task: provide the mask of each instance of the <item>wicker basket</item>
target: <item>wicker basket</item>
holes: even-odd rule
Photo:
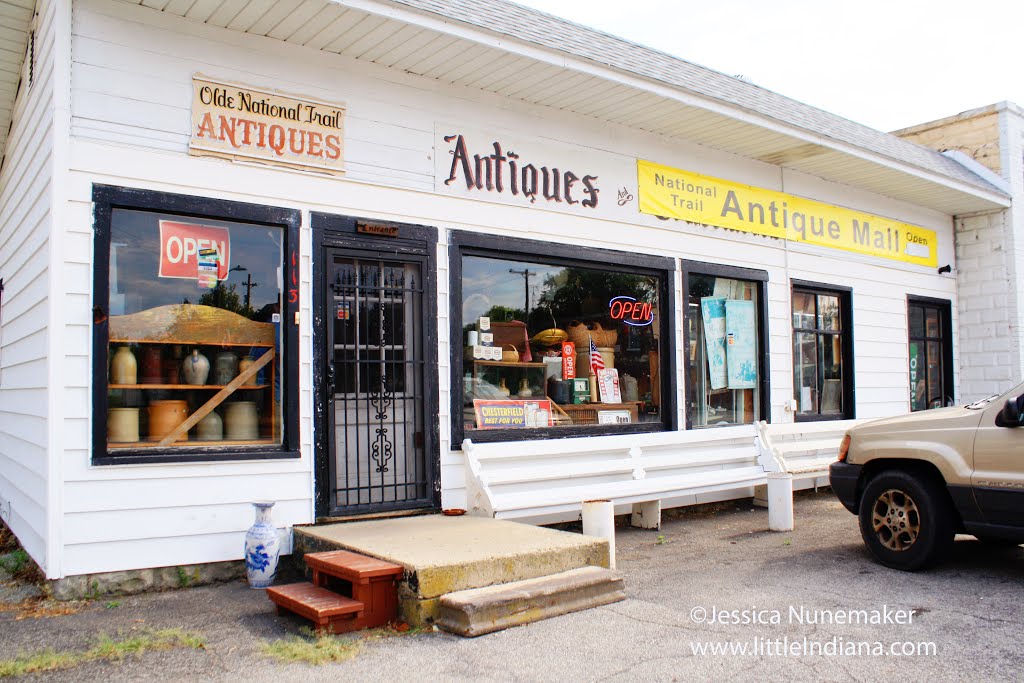
[[[589,329],[586,325],[578,321],[572,321],[568,327],[568,338],[576,345],[577,349],[588,349],[591,338],[597,347],[613,347],[617,344],[618,330],[614,329],[605,330],[599,322],[592,323],[594,329]]]
[[[508,363],[517,363],[520,359],[520,355],[514,344],[505,344],[502,348],[502,361]]]

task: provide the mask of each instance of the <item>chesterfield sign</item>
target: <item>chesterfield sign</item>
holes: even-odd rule
[[[206,79],[196,75],[193,79],[192,123],[189,151],[192,155],[251,160],[297,168],[312,169],[338,174],[343,173],[344,107],[304,98],[298,99],[273,91]]]

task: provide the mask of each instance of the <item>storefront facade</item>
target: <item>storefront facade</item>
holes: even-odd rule
[[[4,517],[51,578],[139,568],[237,560],[254,499],[276,500],[274,517],[286,540],[291,526],[366,513],[467,507],[462,443],[542,440],[724,429],[751,438],[755,421],[866,419],[957,400],[957,280],[942,267],[955,262],[954,216],[1007,206],[1006,194],[947,158],[865,129],[833,144],[821,136],[840,120],[818,111],[820,130],[753,114],[744,108],[521,37],[509,46],[456,7],[448,17],[412,3],[326,4],[311,16],[281,4],[251,16],[216,3],[200,18],[108,0],[41,3],[29,60],[33,82],[17,94],[3,173],[5,212],[3,343],[0,380],[7,408],[0,464]],[[499,28],[542,16],[495,3]],[[623,104],[624,88],[650,99]],[[685,121],[683,108],[717,118]],[[791,102],[794,121],[809,109]]]

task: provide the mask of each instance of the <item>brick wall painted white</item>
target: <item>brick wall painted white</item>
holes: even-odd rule
[[[1000,109],[1000,134],[1001,160],[1004,178],[1009,182],[1014,205],[1007,211],[1005,230],[1007,249],[1007,262],[1012,285],[1009,289],[1010,294],[1008,306],[1014,317],[1011,321],[1012,336],[1013,380],[1018,381],[1024,377],[1024,111],[1015,105],[1006,102]]]
[[[1008,212],[1003,211],[960,218],[956,224],[956,246],[958,290],[960,369],[960,401],[967,402],[985,397],[1012,384],[1020,374],[1019,346],[1009,298],[1010,272],[1004,238],[1009,222]]]

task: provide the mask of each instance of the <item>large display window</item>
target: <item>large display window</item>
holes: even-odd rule
[[[666,389],[665,378],[671,376],[669,283],[673,262],[669,259],[567,247],[462,233],[455,235],[452,260],[454,403],[456,439],[466,435],[478,441],[560,435],[662,430],[672,423],[671,390]]]
[[[767,385],[765,361],[765,301],[763,289],[768,275],[762,271],[684,262],[684,279],[687,296],[685,319],[687,422],[691,428],[717,427],[752,423],[763,418]]]
[[[298,217],[287,211],[152,193],[142,194],[111,188],[97,188],[96,215],[95,395],[94,460],[107,461],[275,456],[294,450],[294,411],[288,359],[294,359],[294,316],[299,295],[290,263]]]

